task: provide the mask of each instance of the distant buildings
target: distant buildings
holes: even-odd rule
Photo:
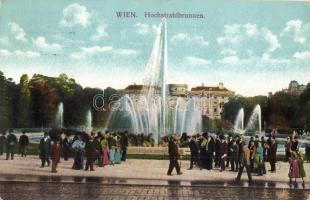
[[[306,89],[306,85],[300,84],[296,81],[294,80],[289,83],[289,87],[286,89],[281,90],[292,95],[294,95],[298,96]]]
[[[190,91],[187,84],[167,84],[168,94],[168,103],[171,109],[174,107],[176,103],[178,98],[182,98],[182,100],[187,101],[191,98],[195,98],[199,100],[199,104],[202,115],[208,117],[212,119],[220,119],[222,110],[223,110],[224,104],[228,102],[230,96],[236,95],[233,91],[231,91],[224,87],[223,83],[220,83],[217,87],[205,86],[204,85],[191,88]],[[136,99],[141,93],[145,87],[142,85],[138,85],[135,84],[127,86],[125,89],[119,91],[123,95],[128,95]]]

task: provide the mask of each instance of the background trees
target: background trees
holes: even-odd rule
[[[55,126],[55,117],[59,103],[62,102],[64,106],[64,127],[73,127],[85,124],[87,110],[91,110],[93,120],[92,121],[94,127],[104,127],[109,115],[109,103],[117,98],[118,91],[110,87],[103,90],[98,88],[84,88],[73,79],[68,77],[66,74],[61,74],[57,77],[50,77],[38,74],[33,75],[31,79],[26,74],[22,75],[18,84],[14,83],[11,78],[6,78],[0,70],[0,129],[17,128],[32,128],[51,127]],[[281,91],[269,96],[256,96],[252,97],[236,96],[231,97],[224,107],[221,120],[212,120],[207,118],[203,118],[203,127],[217,132],[230,129],[233,125],[239,109],[243,106],[245,113],[245,126],[256,104],[260,104],[262,111],[262,116],[263,128],[272,128],[276,127],[284,129],[310,129],[310,82],[300,96],[295,96]],[[94,108],[93,103],[94,96],[100,94],[104,95],[104,101],[99,97],[96,103],[100,108],[103,103],[105,111],[101,111]]]

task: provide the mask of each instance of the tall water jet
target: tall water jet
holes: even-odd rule
[[[244,129],[244,109],[242,108],[240,108],[238,112],[237,116],[235,120],[234,127],[234,132],[237,133],[243,133]]]
[[[186,102],[186,106],[183,112],[182,121],[182,128],[179,134],[185,132],[189,135],[195,134],[201,132],[202,128],[202,116],[201,107],[200,103],[201,103],[200,99],[196,97],[192,97]]]
[[[163,19],[157,31],[156,37],[153,46],[152,52],[145,71],[143,83],[144,87],[141,95],[145,95],[149,105],[156,105],[154,106],[149,106],[150,112],[156,113],[160,116],[153,116],[150,120],[152,129],[157,129],[157,137],[158,141],[161,135],[166,135],[167,131],[167,114],[166,109],[167,105],[166,101],[167,93],[166,87],[167,65],[167,32],[166,19]],[[159,104],[159,108],[155,106]],[[157,120],[158,124],[154,124]],[[155,102],[152,101],[156,98]]]
[[[56,117],[55,118],[56,126],[62,128],[63,128],[63,104],[64,103],[60,102],[57,107]]]
[[[261,108],[259,104],[257,104],[253,110],[246,127],[246,131],[255,131],[257,132],[258,130],[258,134],[262,133],[262,132],[261,128],[262,130],[261,115]]]
[[[124,93],[117,103],[112,106],[112,111],[109,116],[107,124],[107,128],[111,130],[122,130],[126,129],[131,131],[136,134],[151,134],[157,143],[163,135],[164,136],[173,131],[176,132],[181,133],[182,129],[191,133],[201,129],[201,109],[194,110],[197,105],[198,100],[194,99],[187,101],[179,99],[178,98],[176,107],[172,108],[168,107],[167,99],[168,95],[166,82],[168,62],[167,57],[167,28],[166,21],[164,18],[159,26],[153,45],[152,52],[146,67],[143,80],[142,85],[131,85],[135,93]],[[140,91],[137,95],[136,91]]]
[[[91,131],[92,127],[92,114],[90,109],[89,108],[86,114],[85,127],[87,131]]]

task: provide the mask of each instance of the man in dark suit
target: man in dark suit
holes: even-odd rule
[[[28,136],[27,136],[25,131],[23,131],[23,132],[19,139],[19,145],[21,157],[25,157],[24,156],[26,157],[27,151],[27,147],[29,144],[29,140]]]
[[[122,158],[121,159],[122,161],[126,161],[127,154],[128,140],[127,131],[126,131],[122,134],[120,142],[122,154]]]
[[[239,182],[241,178],[241,177],[245,166],[248,177],[249,183],[250,184],[252,184],[252,178],[250,170],[250,151],[248,147],[245,143],[243,139],[242,137],[240,140],[240,145],[242,146],[242,150],[239,159],[240,157],[239,165],[240,163],[240,165],[237,177],[235,180],[237,182]]]
[[[6,145],[7,152],[6,153],[6,160],[9,160],[10,154],[11,156],[11,160],[15,159],[14,158],[15,148],[16,143],[17,145],[17,137],[10,131],[9,135],[7,136]]]
[[[191,136],[191,138],[189,142],[188,141],[188,145],[190,149],[190,166],[189,170],[193,169],[193,165],[195,164],[196,165],[198,161],[198,157],[199,149],[198,144],[194,136]]]
[[[93,163],[97,158],[98,149],[97,148],[98,145],[97,144],[98,142],[94,136],[91,136],[86,143],[85,148],[86,163],[85,167],[85,171],[87,171],[90,167],[90,171],[94,171]]]
[[[63,155],[64,160],[67,161],[69,157],[70,149],[70,144],[67,136],[64,132],[62,135],[61,142],[61,148]]]
[[[168,146],[169,158],[170,161],[168,170],[167,175],[169,176],[173,175],[171,174],[174,168],[176,168],[177,174],[179,175],[183,174],[181,172],[180,166],[178,162],[178,161],[180,158],[179,150],[177,142],[177,140],[176,136],[171,136],[169,142]]]
[[[225,169],[225,163],[227,156],[227,144],[226,139],[224,135],[221,135],[220,138],[220,142],[221,140],[220,145],[220,168],[221,166],[220,172],[224,171]]]
[[[234,162],[233,153],[233,149],[234,141],[231,135],[228,138],[227,154],[227,158],[226,167],[229,167],[229,162],[231,166],[231,171],[235,170],[234,169]]]
[[[268,157],[270,164],[271,167],[270,172],[275,173],[276,171],[276,156],[277,148],[277,144],[274,137],[272,137],[271,140],[271,144],[269,148],[269,159]]]
[[[49,157],[50,159],[51,149],[51,141],[49,137],[49,135],[46,131],[44,134],[44,136],[40,141],[39,149],[40,153],[41,164],[41,168],[43,168],[45,166],[45,162],[47,162],[48,166],[50,166],[50,161]]]

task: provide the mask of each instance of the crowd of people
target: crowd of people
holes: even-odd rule
[[[72,155],[74,158],[72,169],[80,170],[84,169],[94,171],[94,163],[100,167],[108,165],[120,164],[122,161],[126,161],[127,153],[127,148],[129,144],[128,133],[126,132],[111,133],[107,130],[104,134],[98,131],[96,135],[93,131],[90,135],[84,132],[77,132],[71,140],[64,132],[60,134],[53,135],[47,132],[45,132],[43,137],[40,140],[38,149],[41,162],[41,168],[52,165],[51,172],[56,173],[57,171],[57,167],[61,157],[63,157],[66,162]],[[29,138],[24,130],[18,140],[11,130],[9,133],[6,137],[4,131],[0,136],[0,155],[6,152],[6,160],[13,160],[18,144],[18,150],[21,157],[27,157],[27,148],[29,145]]]
[[[270,173],[276,173],[277,149],[276,135],[271,133],[266,141],[263,135],[260,139],[258,135],[251,137],[247,143],[243,137],[238,135],[232,136],[218,135],[212,136],[205,132],[206,133],[189,136],[185,133],[183,133],[180,139],[176,134],[171,136],[168,143],[170,164],[167,175],[171,175],[172,170],[176,167],[177,174],[182,174],[178,160],[181,158],[177,147],[184,147],[188,146],[190,150],[190,166],[188,170],[192,170],[195,165],[197,168],[210,170],[217,167],[221,173],[229,168],[233,171],[239,172],[235,181],[240,181],[241,176],[245,167],[248,177],[249,183],[252,183],[252,173],[257,174],[257,176],[262,176],[267,173],[266,168],[266,162],[269,162],[270,166]],[[303,168],[303,157],[298,150],[298,141],[296,136],[290,143],[289,140],[290,136],[286,145],[287,151],[286,159],[290,164],[289,178],[301,178],[305,177],[305,172]]]
[[[112,134],[107,131],[107,132],[103,134],[100,131],[96,134],[93,132],[89,135],[83,132],[77,132],[71,141],[66,134],[62,133],[57,139],[53,139],[53,143],[48,133],[45,133],[43,138],[40,140],[39,151],[40,151],[41,167],[45,167],[45,162],[49,167],[50,163],[50,154],[52,161],[52,172],[57,173],[57,164],[59,163],[61,155],[63,154],[64,160],[68,160],[69,154],[73,151],[74,162],[73,163],[72,169],[79,170],[87,170],[94,171],[94,163],[101,167],[108,165],[120,164],[122,161],[126,161],[128,143],[128,139],[127,132],[122,132],[119,134]]]
[[[22,157],[26,157],[27,155],[27,147],[29,144],[29,139],[25,131],[23,131],[21,137],[20,135],[19,141],[15,134],[12,133],[12,131],[9,131],[9,133],[7,137],[5,136],[5,132],[3,132],[0,136],[0,155],[3,155],[4,152],[6,152],[6,160],[12,159],[11,160],[15,159],[14,158],[16,145],[17,146],[18,144],[19,153]]]
[[[181,157],[179,147],[189,147],[190,151],[190,166],[188,170],[198,167],[200,170],[205,169],[210,170],[216,167],[221,172],[228,170],[238,172],[236,181],[239,181],[245,167],[248,176],[249,182],[252,183],[252,174],[256,174],[262,176],[267,173],[266,168],[266,162],[270,163],[270,173],[276,173],[277,151],[277,131],[275,130],[270,135],[266,141],[263,135],[260,139],[258,135],[246,141],[244,137],[239,135],[210,135],[206,133],[189,136],[184,132],[180,138],[177,134],[162,138],[163,143],[167,142],[170,162],[167,175],[171,175],[175,167],[178,175],[182,174],[179,160]],[[60,161],[61,155],[66,162],[70,156],[74,158],[72,169],[79,170],[89,170],[93,171],[95,163],[99,167],[110,165],[119,164],[126,160],[128,144],[140,146],[152,145],[151,135],[145,136],[142,134],[134,137],[126,131],[114,133],[107,131],[103,133],[100,132],[88,134],[84,132],[76,132],[74,137],[70,137],[64,132],[53,134],[46,132],[39,142],[39,156],[41,160],[41,168],[52,165],[51,170],[55,174],[57,171],[57,166]],[[289,176],[290,180],[301,178],[304,184],[305,171],[303,166],[304,160],[303,156],[299,149],[298,135],[294,134],[288,137],[285,146],[285,161],[289,163]],[[17,145],[19,153],[22,157],[26,157],[29,144],[29,139],[24,130],[19,139],[10,131],[6,137],[3,132],[0,136],[0,156],[6,151],[6,160],[14,159],[15,150]],[[306,146],[306,160],[310,161],[310,147]]]

